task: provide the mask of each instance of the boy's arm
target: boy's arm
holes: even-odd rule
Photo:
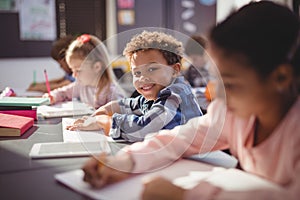
[[[92,115],[92,116],[103,115],[107,115],[111,116],[115,113],[120,113],[121,111],[121,109],[119,105],[119,103],[116,99],[116,101],[112,101],[102,106],[95,111]]]
[[[181,100],[180,96],[172,93],[168,93],[167,95],[162,95],[151,107],[151,109],[144,114],[140,110],[142,108],[136,109],[132,109],[132,113],[126,112],[128,114],[119,114],[115,113],[112,118],[112,127],[110,131],[110,136],[115,139],[119,139],[121,138],[131,142],[142,141],[148,133],[155,132],[161,130],[162,128],[166,128],[170,129],[177,125],[181,124],[184,120],[181,114],[178,110]],[[132,105],[131,108],[135,108]]]

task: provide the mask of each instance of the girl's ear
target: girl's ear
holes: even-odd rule
[[[97,73],[102,71],[102,64],[99,60],[97,63],[96,61],[93,65],[93,68],[95,71]]]
[[[294,77],[293,73],[293,69],[291,65],[289,64],[281,64],[273,73],[273,79],[277,89],[280,92],[288,90],[293,83]]]

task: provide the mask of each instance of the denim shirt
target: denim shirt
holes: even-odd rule
[[[176,77],[171,84],[160,91],[156,100],[148,100],[141,95],[135,98],[125,98],[119,101],[119,105],[121,109],[121,113],[115,113],[112,117],[112,126],[109,134],[114,140],[122,139],[131,142],[142,141],[147,134],[158,131],[162,129],[171,129],[178,125],[185,124],[189,119],[203,115],[200,108],[189,84],[185,80],[183,76]]]

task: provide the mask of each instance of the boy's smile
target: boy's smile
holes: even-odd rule
[[[166,60],[163,56],[161,52],[157,50],[145,50],[143,51],[139,51],[133,54],[130,64],[133,76],[133,83],[137,91],[141,94],[148,100],[155,100],[161,90],[172,83],[173,79],[177,74],[173,67],[173,66],[168,65]]]

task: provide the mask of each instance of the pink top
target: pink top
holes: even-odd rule
[[[66,101],[70,101],[75,98],[75,99],[79,99],[80,101],[89,105],[95,108],[96,109],[105,104],[113,100],[117,100],[123,98],[123,95],[117,88],[114,84],[111,84],[103,89],[98,96],[98,100],[96,97],[97,88],[92,86],[85,86],[76,81],[68,85],[54,90],[50,93],[54,98],[56,103]]]
[[[248,119],[243,119],[236,117],[226,109],[222,101],[216,100],[209,106],[207,115],[197,118],[191,119],[186,125],[178,126],[171,130],[165,130],[161,131],[151,138],[147,138],[144,142],[136,143],[125,148],[125,152],[130,152],[135,164],[134,172],[143,172],[163,167],[169,164],[182,156],[189,156],[193,154],[207,152],[207,151],[224,149],[229,147],[233,155],[237,157],[243,169],[248,172],[258,175],[282,186],[282,190],[277,191],[263,190],[238,192],[228,191],[223,191],[212,185],[207,183],[201,183],[193,189],[185,193],[185,199],[272,199],[299,199],[300,195],[300,125],[299,121],[300,117],[300,96],[297,101],[289,111],[285,117],[270,137],[257,146],[253,147],[255,118],[254,115]]]

